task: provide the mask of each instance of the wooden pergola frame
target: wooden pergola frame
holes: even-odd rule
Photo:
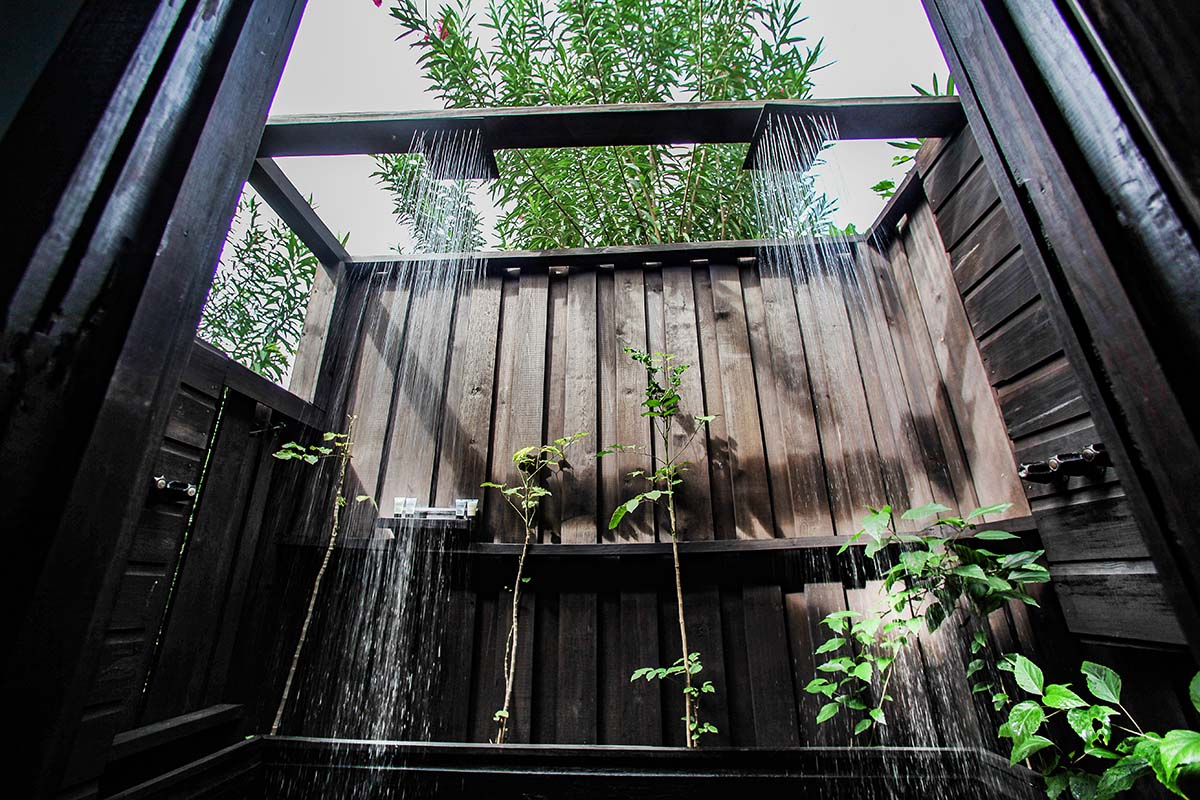
[[[512,108],[466,109],[386,115],[370,114],[311,115],[275,117],[268,120],[248,182],[328,269],[352,261],[378,261],[379,257],[353,258],[273,159],[285,157],[410,153],[419,134],[470,127],[479,128],[486,151],[517,149],[752,142],[766,110],[799,118],[832,119],[840,140],[944,137],[960,129],[966,121],[958,97],[886,97],[791,101],[751,101]],[[480,254],[484,260],[500,254]]]

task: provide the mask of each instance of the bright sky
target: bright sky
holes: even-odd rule
[[[364,111],[382,112],[441,108],[437,100],[427,93],[416,62],[417,50],[394,40],[401,31],[388,12],[388,2],[378,9],[372,0],[310,0],[271,111],[272,115]],[[928,87],[935,72],[943,82],[948,71],[919,0],[804,0],[805,32],[812,41],[824,36],[827,67],[815,73],[815,98],[913,95],[912,82]],[[386,254],[401,237],[388,197],[370,177],[374,162],[367,156],[280,159],[282,167],[304,195],[311,194],[322,218],[337,233],[351,232],[348,248],[353,255]],[[872,222],[884,203],[868,188],[885,176],[899,181],[903,171],[890,167],[891,157],[899,152],[882,142],[844,142],[833,147],[820,171],[820,188],[839,198],[840,212],[834,217],[839,226],[853,221],[861,230]]]

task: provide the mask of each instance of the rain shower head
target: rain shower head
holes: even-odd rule
[[[814,114],[811,107],[803,108],[785,102],[775,103],[769,102],[764,104],[757,121],[742,169],[804,173],[812,167],[820,151],[830,142],[837,138],[836,125],[832,117]]]
[[[477,118],[440,121],[436,127],[425,128],[414,136],[411,151],[424,155],[431,175],[438,180],[464,180],[495,179],[499,177],[498,166],[482,120]]]

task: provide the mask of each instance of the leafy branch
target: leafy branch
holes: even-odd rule
[[[631,681],[640,677],[651,680],[682,676],[684,684],[685,714],[684,718],[687,747],[697,747],[702,734],[717,733],[716,726],[699,721],[700,694],[715,692],[715,688],[707,681],[699,687],[693,686],[693,676],[703,669],[698,654],[689,651],[684,609],[675,494],[690,463],[680,458],[715,416],[693,416],[694,426],[680,446],[673,451],[672,446],[681,398],[679,393],[683,376],[690,365],[673,364],[674,355],[660,352],[652,354],[639,349],[627,347],[623,350],[631,359],[643,366],[646,376],[641,416],[650,418],[652,437],[658,446],[649,453],[642,451],[649,461],[649,468],[630,471],[629,477],[642,479],[652,487],[617,506],[610,519],[609,530],[615,529],[627,515],[636,511],[642,503],[663,504],[666,508],[672,548],[678,621],[683,655],[670,667],[643,667],[634,672]],[[597,458],[622,452],[642,450],[641,446],[618,444],[601,450]]]
[[[480,486],[498,490],[502,498],[521,520],[524,536],[514,583],[511,610],[511,621],[504,648],[503,673],[505,686],[502,707],[494,713],[493,720],[499,725],[494,743],[503,744],[507,738],[511,699],[514,685],[519,636],[519,613],[522,585],[531,580],[523,575],[529,547],[535,536],[538,511],[542,499],[552,494],[541,483],[552,474],[569,468],[565,451],[589,434],[580,432],[556,440],[551,444],[524,447],[513,454],[512,461],[517,470],[518,481],[516,485],[486,481]]]
[[[1162,786],[1180,797],[1187,797],[1178,785],[1180,776],[1200,769],[1200,732],[1178,729],[1162,734],[1144,731],[1121,702],[1122,679],[1112,668],[1085,660],[1080,669],[1093,702],[1082,697],[1067,684],[1045,684],[1042,669],[1022,655],[1007,656],[1000,668],[1011,673],[1018,687],[1032,698],[1014,704],[998,735],[1012,741],[1011,764],[1037,757],[1048,797],[1054,800],[1066,793],[1077,800],[1107,800],[1131,788],[1140,779],[1153,775]],[[1043,730],[1053,737],[1050,721],[1061,714],[1080,743],[1073,746],[1040,735]],[[1200,672],[1190,682],[1189,693],[1193,705],[1200,713]]]
[[[923,629],[935,633],[965,600],[968,613],[981,619],[1011,600],[1036,605],[1026,588],[1049,580],[1049,571],[1037,562],[1044,550],[1000,554],[984,546],[991,542],[1019,539],[1012,533],[1000,530],[976,530],[975,520],[1007,510],[1012,504],[1006,503],[975,509],[965,516],[944,516],[916,533],[897,532],[890,506],[873,511],[863,520],[863,527],[838,550],[843,553],[854,543],[865,540],[864,555],[874,561],[894,551],[896,562],[885,571],[881,609],[867,614],[851,610],[832,613],[821,622],[834,634],[817,649],[818,654],[836,653],[817,668],[824,676],[814,678],[806,687],[806,692],[823,695],[828,701],[818,712],[817,723],[823,723],[845,710],[859,717],[853,729],[856,736],[876,725],[887,725],[885,705],[895,699],[887,692],[897,659]],[[951,510],[945,505],[931,503],[902,513],[902,521],[921,521]],[[968,679],[986,666],[981,654],[988,644],[981,631],[972,638],[971,650],[974,657],[967,667]],[[971,688],[975,694],[992,690],[991,683],[978,682]],[[1008,699],[998,693],[992,700],[998,704]]]

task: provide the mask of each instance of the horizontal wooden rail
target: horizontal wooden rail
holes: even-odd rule
[[[119,733],[113,740],[110,760],[118,760],[138,755],[155,748],[167,745],[212,729],[238,723],[244,717],[244,707],[238,704],[219,704],[186,714]]]
[[[482,251],[475,253],[388,254],[355,257],[352,269],[358,271],[399,264],[412,265],[433,264],[470,258],[490,273],[565,271],[580,268],[674,266],[703,261],[731,264],[740,259],[755,259],[772,249],[797,244],[780,240],[756,239],[618,246],[591,248],[569,248],[541,251],[526,250],[504,251]],[[845,246],[848,254],[850,245],[869,240],[867,235],[852,235],[822,243],[824,247]]]
[[[210,370],[228,387],[304,425],[318,426],[323,423],[325,415],[321,409],[234,361],[211,345],[198,337],[190,358],[204,360],[203,368]]]
[[[387,114],[302,115],[270,118],[262,138],[258,157],[410,153],[415,134],[460,127],[465,123],[480,125],[489,149],[613,146],[750,142],[765,103],[761,101],[708,102],[492,108]],[[957,97],[891,97],[769,102],[792,115],[832,118],[836,125],[839,139],[882,139],[904,137],[939,137],[953,132],[963,125],[963,114]]]

